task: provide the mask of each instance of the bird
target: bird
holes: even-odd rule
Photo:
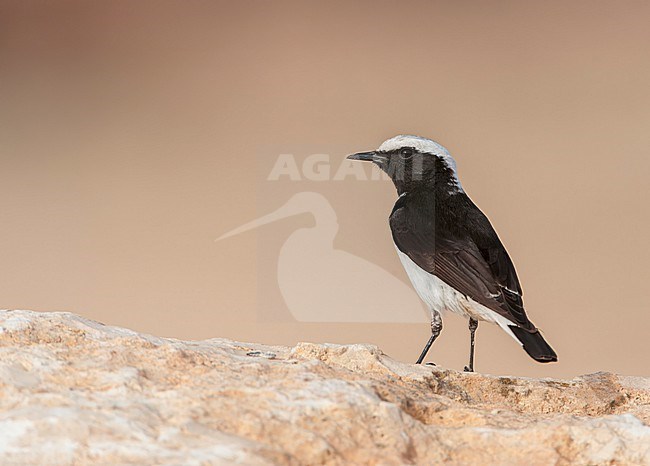
[[[285,240],[280,249],[275,273],[270,276],[260,275],[260,283],[276,284],[289,312],[298,322],[345,322],[422,323],[427,321],[427,312],[408,285],[386,270],[370,261],[346,251],[334,248],[334,243],[339,227],[336,212],[326,197],[316,192],[304,191],[295,193],[278,209],[221,235],[216,241],[221,241],[225,239],[282,219],[298,215],[309,214],[313,217],[314,225],[296,230]]]
[[[496,324],[519,343],[530,357],[541,363],[558,361],[556,353],[545,340],[540,331],[529,319],[524,308],[522,290],[513,262],[486,215],[478,208],[465,192],[458,177],[456,162],[447,149],[433,140],[413,135],[398,135],[383,142],[377,150],[352,154],[346,159],[372,162],[391,178],[398,194],[398,198],[389,216],[390,229],[398,256],[417,294],[431,312],[431,335],[416,362],[420,365],[442,330],[441,312],[449,311],[468,319],[470,335],[470,348],[469,363],[463,369],[468,372],[474,372],[475,334],[480,320]]]

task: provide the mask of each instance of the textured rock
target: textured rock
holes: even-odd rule
[[[293,348],[264,346],[219,339],[195,342],[153,337],[87,320],[68,313],[38,313],[26,311],[0,311],[0,464],[259,464],[486,464],[650,464],[650,379],[596,373],[566,381],[487,376],[395,362],[374,346],[300,344]]]

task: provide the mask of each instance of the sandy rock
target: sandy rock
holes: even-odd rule
[[[97,323],[68,313],[39,313],[27,311],[0,311],[0,465],[62,464],[309,465],[324,464],[504,464],[547,465],[650,464],[650,379],[597,373],[566,381],[488,376],[396,362],[371,345],[300,344],[292,349],[222,340],[187,341],[159,338]]]

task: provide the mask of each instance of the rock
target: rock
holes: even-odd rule
[[[650,379],[597,373],[566,381],[492,376],[396,362],[371,345],[299,344],[292,348],[243,343],[222,339],[187,341],[159,338],[105,325],[67,313],[39,313],[27,311],[0,311],[0,409],[0,463],[4,465],[24,464],[229,464],[261,465],[374,464],[512,464],[543,465],[650,464]]]

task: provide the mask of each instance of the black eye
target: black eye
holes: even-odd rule
[[[414,154],[414,150],[411,148],[402,148],[400,151],[400,156],[404,159],[410,159]]]

